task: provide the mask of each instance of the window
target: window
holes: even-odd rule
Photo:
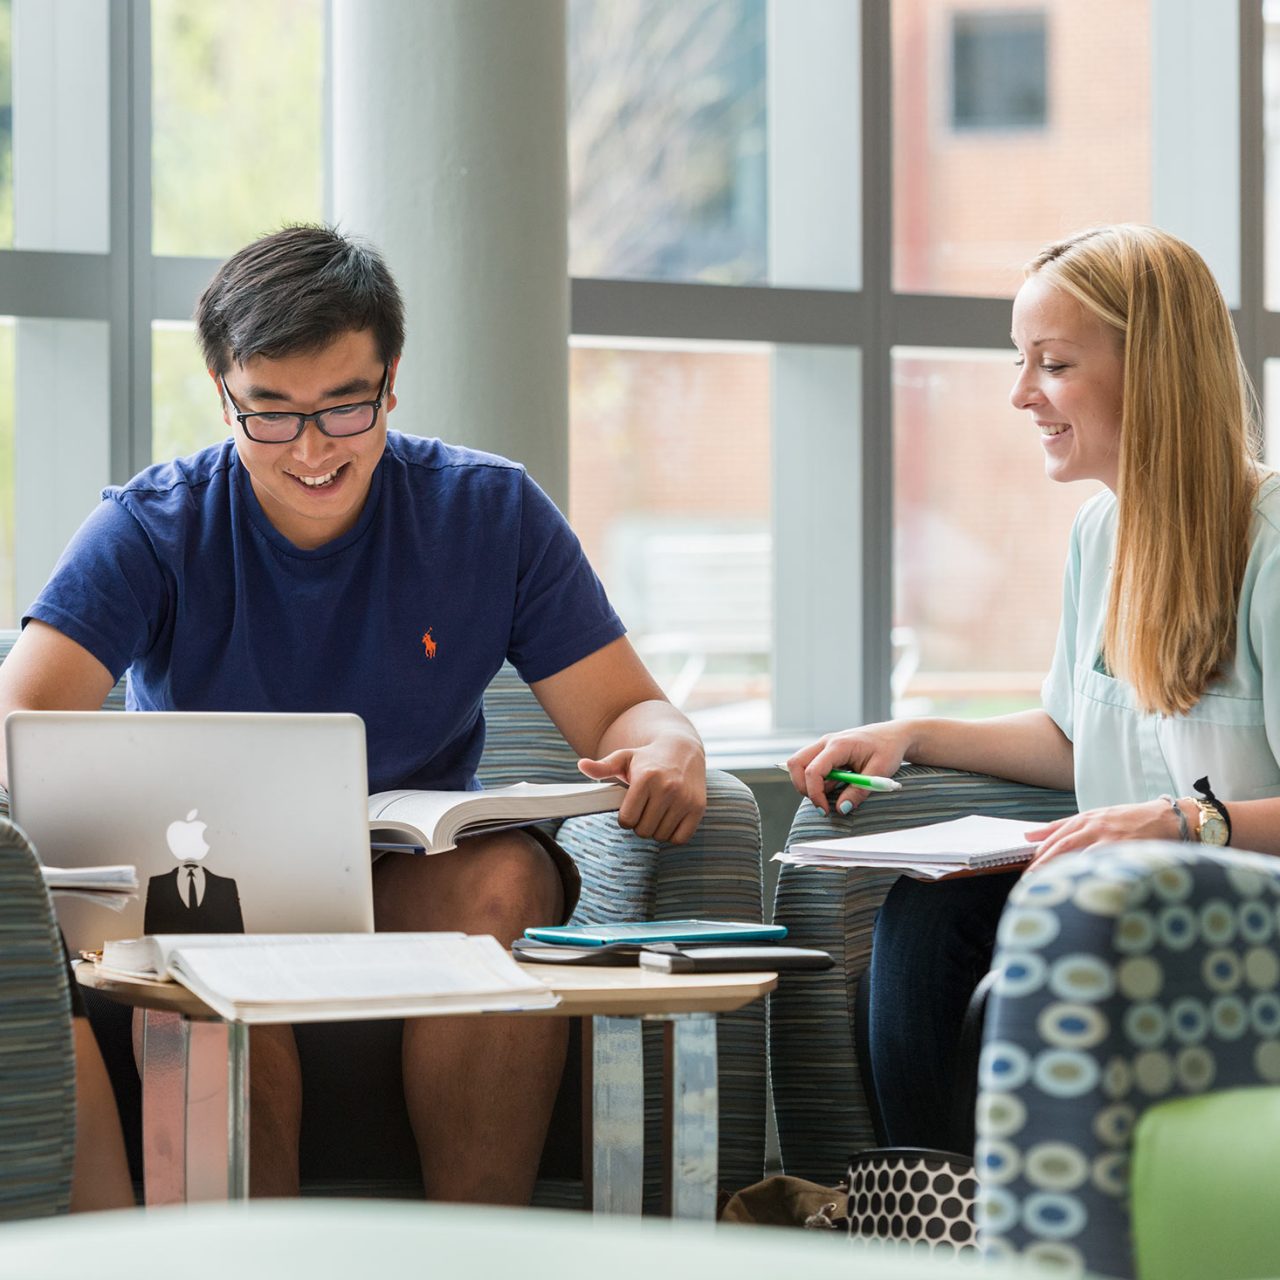
[[[1011,352],[898,348],[894,353],[895,580],[893,696],[895,714],[982,716],[1039,706],[1039,688],[1052,658],[1062,597],[1062,575],[1073,514],[1100,487],[1094,484],[1057,484],[1046,478],[1037,430],[1007,399],[1016,373]]]
[[[18,624],[15,585],[14,404],[12,390],[14,383],[14,325],[11,317],[2,317],[0,321],[0,627],[11,628]]]
[[[1277,201],[1265,194],[1263,163],[1280,139],[1280,0],[1221,5],[1181,0],[567,0],[572,325],[569,512],[658,676],[716,740],[774,729],[804,734],[890,713],[891,705],[973,714],[1032,701],[1051,646],[1066,531],[1085,489],[1047,484],[1024,427],[1007,406],[1009,303],[1024,263],[1043,242],[1100,221],[1154,221],[1205,251],[1237,312],[1247,361],[1257,379],[1280,357],[1280,329],[1264,306],[1280,296]],[[0,0],[0,315],[0,434],[0,619],[14,619],[103,483],[125,479],[152,458],[191,452],[225,431],[190,329],[190,310],[217,257],[284,221],[324,217],[333,86],[325,77],[327,25],[354,15],[323,0],[81,0],[53,5]],[[405,19],[430,72],[432,6],[406,6]],[[515,91],[476,80],[488,105]]]
[[[10,247],[13,241],[13,153],[12,64],[11,54],[12,40],[11,14],[12,0],[0,0],[0,247]]]
[[[766,733],[770,724],[772,573],[770,454],[770,355],[767,347],[696,344],[622,343],[578,340],[571,351],[570,518],[618,611],[627,622],[632,642],[669,697],[711,737]]]
[[[217,5],[198,0],[151,0],[153,247],[154,253],[225,256],[254,238],[289,222],[320,220],[323,215],[323,0],[222,0]]]
[[[1055,6],[1052,41],[1047,40],[1045,13],[969,11],[954,0],[894,0],[893,13],[894,287],[899,291],[1010,297],[1018,286],[1021,266],[1043,243],[1082,227],[1120,221],[1150,222],[1153,218],[1152,23],[1148,0],[1129,0],[1123,5],[1087,0]],[[1038,84],[1041,120],[1045,119],[1046,86],[1056,85],[1052,128],[1013,128],[1015,116],[1031,124],[1033,94],[1018,86]],[[954,73],[951,86],[937,70],[950,56]]]
[[[231,434],[220,414],[217,390],[207,374],[192,322],[155,321],[152,326],[152,400],[154,407],[152,441],[152,456],[158,460],[186,456]]]
[[[571,0],[568,13],[569,43],[570,271],[579,276],[744,283],[767,279],[765,71],[765,0],[683,0],[678,4],[633,0]]]
[[[951,122],[955,129],[1039,129],[1047,124],[1046,23],[1044,12],[956,12],[952,20],[951,52],[952,84]]]

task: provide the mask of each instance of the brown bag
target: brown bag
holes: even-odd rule
[[[738,1192],[729,1199],[720,1216],[720,1221],[731,1223],[843,1230],[847,1228],[846,1215],[848,1196],[848,1184],[829,1187],[792,1176],[780,1175],[765,1179]]]

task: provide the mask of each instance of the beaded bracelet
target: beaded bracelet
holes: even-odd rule
[[[1183,842],[1190,842],[1191,834],[1188,820],[1174,797],[1168,794],[1162,794],[1158,798],[1167,802],[1173,811],[1178,821],[1179,827],[1179,839]]]

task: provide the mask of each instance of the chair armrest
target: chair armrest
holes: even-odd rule
[[[837,965],[826,973],[785,975],[771,1002],[770,1041],[774,1105],[784,1166],[788,1173],[829,1184],[841,1173],[851,1152],[874,1145],[875,1137],[858,1064],[853,1012],[858,981],[868,965],[876,914],[896,876],[882,871],[858,870],[839,872],[783,864],[779,872],[773,921],[787,926],[789,942],[830,951]],[[1074,794],[1032,787],[985,775],[907,764],[895,775],[905,788],[893,794],[874,794],[849,816],[824,815],[805,799],[798,808],[787,842],[865,834],[930,824],[974,813],[1044,821],[1076,811]]]
[[[19,828],[0,818],[0,1013],[0,1202],[0,1220],[36,1217],[67,1211],[75,1137],[75,1080],[67,970],[49,898],[32,848]]]
[[[620,827],[613,812],[566,819],[559,827],[556,840],[573,856],[583,879],[583,892],[574,920],[587,923],[632,919],[720,918],[759,921],[762,917],[760,816],[752,793],[744,783],[724,771],[710,770],[707,776],[707,809],[702,821],[687,845],[676,845],[640,838]]]
[[[588,815],[564,820],[556,837],[574,858],[583,878],[583,892],[574,920],[595,923],[609,920],[703,918],[761,921],[763,910],[760,819],[753,795],[744,783],[721,770],[707,772],[707,812],[688,844],[676,846],[638,837],[618,827],[615,814]],[[759,1002],[718,1018],[719,1179],[722,1189],[737,1190],[763,1176],[767,1093],[765,1005]],[[646,1026],[646,1202],[653,1204],[660,1182],[660,1154],[662,1150],[661,1026]]]
[[[1129,1172],[1134,1128],[1147,1110],[1170,1100],[1221,1090],[1280,1082],[1280,963],[1276,949],[1280,859],[1176,843],[1143,842],[1099,847],[1055,860],[1015,885],[1003,917],[993,966],[999,973],[987,1011],[977,1116],[981,1230],[992,1251],[1046,1250],[1109,1277],[1132,1275]]]

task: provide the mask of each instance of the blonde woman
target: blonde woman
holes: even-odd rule
[[[1082,506],[1071,533],[1058,642],[1039,710],[972,722],[927,718],[870,725],[824,736],[788,761],[793,782],[818,808],[849,813],[865,794],[849,787],[829,796],[826,774],[836,767],[889,776],[904,762],[949,766],[1076,792],[1080,812],[1029,833],[1042,844],[1033,866],[1096,843],[1151,838],[1191,840],[1280,854],[1280,478],[1254,461],[1252,399],[1226,304],[1206,264],[1189,245],[1152,227],[1121,225],[1086,231],[1045,248],[1028,265],[1012,311],[1017,371],[1010,399],[1035,422],[1050,480],[1100,480],[1107,489]],[[967,1150],[973,1134],[954,1081],[972,1077],[972,1065],[958,1060],[957,1041],[970,994],[990,963],[996,923],[1016,874],[998,874],[935,884],[899,879],[877,920],[870,974],[867,1063],[886,1143]]]

